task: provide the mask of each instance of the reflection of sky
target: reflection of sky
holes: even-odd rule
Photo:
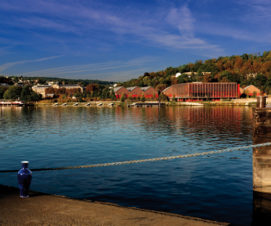
[[[83,156],[77,156],[75,150],[81,150],[87,157],[91,150],[100,149],[104,154],[108,148],[116,153],[113,155],[99,156],[99,160],[103,162],[110,159],[126,160],[129,156],[133,158],[153,157],[203,151],[216,148],[224,148],[230,145],[239,145],[242,143],[252,143],[249,139],[251,136],[251,110],[246,108],[230,107],[212,107],[208,108],[200,107],[172,107],[160,109],[156,107],[150,108],[133,108],[129,109],[117,108],[108,109],[104,108],[49,107],[49,108],[42,107],[37,109],[25,108],[3,108],[1,120],[2,138],[1,140],[2,146],[8,149],[14,148],[19,150],[23,149],[30,153],[34,151],[38,154],[38,150],[42,150],[48,153],[49,159],[53,157],[49,152],[57,153],[59,158],[64,157],[69,163],[69,158],[57,150],[63,150],[71,152],[75,159],[82,159],[79,161],[88,162]],[[130,154],[127,156],[122,154],[126,152]],[[39,153],[39,155],[46,155],[43,153]]]
[[[229,147],[246,145],[252,143],[251,108],[227,107],[196,108],[190,107],[136,108],[54,107],[38,107],[36,108],[22,108],[20,113],[9,108],[2,108],[1,120],[0,151],[0,169],[13,169],[19,167],[20,160],[29,160],[31,168],[79,165],[159,157],[215,150]],[[238,222],[239,218],[248,223],[251,218],[252,182],[251,151],[241,151],[210,156],[111,167],[45,172],[35,172],[33,178],[32,189],[45,192],[67,195],[73,197],[88,198],[119,203],[120,204],[174,212],[217,220]],[[3,174],[0,178],[0,184],[16,186],[16,174]]]

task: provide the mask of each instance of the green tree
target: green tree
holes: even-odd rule
[[[106,99],[111,97],[111,90],[107,87],[106,87],[102,90],[101,97],[102,99]]]
[[[161,92],[158,98],[159,101],[168,101],[168,97],[162,93]]]
[[[79,90],[79,92],[76,92],[74,96],[76,97],[77,101],[82,102],[83,100],[83,92],[82,94]]]
[[[21,100],[26,101],[37,101],[41,99],[40,95],[34,92],[30,86],[24,86],[21,91],[20,98]]]
[[[20,98],[21,94],[22,88],[18,86],[10,86],[5,92],[3,96],[5,100],[6,99],[16,99]]]
[[[267,83],[267,79],[266,76],[265,76],[262,74],[257,74],[256,78],[255,76],[254,84],[255,86],[262,90],[265,88],[265,84]]]
[[[125,101],[127,98],[125,94],[124,93],[121,97],[121,102],[125,102]]]
[[[146,99],[144,95],[142,95],[141,100],[143,102],[145,102]]]
[[[9,87],[1,86],[0,87],[0,99],[2,99],[5,92],[8,88]]]
[[[110,96],[111,100],[116,100],[116,96],[114,91],[113,88],[110,92]]]

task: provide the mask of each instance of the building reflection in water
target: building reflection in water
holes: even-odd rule
[[[271,225],[271,146],[265,146],[267,147],[253,148],[253,209],[253,220],[252,225]],[[263,117],[254,120],[254,125],[253,144],[258,144],[262,143],[271,142],[271,125],[270,121]]]
[[[186,106],[184,107],[166,107],[132,108],[128,110],[124,108],[116,108],[115,114],[116,120],[120,125],[130,123],[135,125],[139,123],[144,127],[146,131],[151,131],[158,130],[171,134],[173,133],[184,136],[189,136],[189,134],[193,133],[199,134],[196,136],[217,136],[217,133],[223,134],[227,131],[231,130],[238,138],[251,133],[251,131],[242,127],[242,120],[248,121],[248,122],[252,120],[252,114],[247,113],[252,109],[241,107],[225,107],[221,106],[211,107],[195,107],[197,106],[190,107]]]

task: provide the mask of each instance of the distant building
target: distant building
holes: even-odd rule
[[[213,100],[218,100],[224,98],[238,98],[240,95],[239,89],[239,85],[236,83],[208,83],[196,82],[194,83],[186,83],[176,84],[169,87],[163,90],[162,93],[171,99],[176,98],[178,102],[179,101],[191,101],[212,99]]]
[[[157,98],[158,98],[158,93],[153,87],[149,86],[145,87],[141,87],[141,89],[143,92],[144,97],[148,99]]]
[[[125,87],[121,86],[117,87],[116,87],[113,89],[116,97],[118,99],[122,97],[124,95],[127,97],[129,93],[129,92]]]
[[[24,81],[20,80],[16,83],[14,84],[17,86],[23,87],[24,85]]]
[[[60,85],[57,83],[53,82],[49,82],[49,84],[47,85],[41,85],[39,84],[32,87],[32,90],[37,93],[42,95],[42,98],[52,98],[54,95],[54,93],[48,93],[48,88],[52,88],[57,89],[65,88],[67,90],[77,90],[83,93],[83,87],[82,87],[78,85]]]
[[[248,96],[252,97],[253,96],[259,96],[261,92],[260,89],[259,90],[256,86],[252,85],[250,85],[248,86],[243,89],[243,93],[247,95]]]
[[[177,72],[175,76],[177,79],[180,75],[181,77],[181,73],[179,72],[178,73]]]
[[[127,89],[129,92],[128,96],[129,95],[131,97],[136,98],[141,97],[144,93],[141,89],[140,87],[136,86],[132,87],[128,87]]]
[[[138,98],[143,96],[148,99],[156,98],[158,97],[158,93],[157,92],[154,88],[150,86],[146,87],[137,87],[139,86],[130,87],[126,88],[122,86],[118,87],[116,87],[113,89],[116,97],[119,98],[124,95],[127,97]]]
[[[65,88],[67,90],[76,89],[80,90],[81,93],[83,93],[83,87],[79,85],[72,85],[74,84],[68,85],[64,85],[56,83],[50,83],[52,88],[58,89]]]
[[[252,78],[256,78],[256,77],[258,73],[250,73],[246,74],[246,77],[247,79]]]
[[[36,85],[32,87],[32,90],[37,93],[42,95],[42,98],[46,98],[49,97],[47,93],[46,94],[46,89],[52,87],[49,85]]]
[[[182,74],[178,73],[176,74],[175,77],[179,77],[181,75],[188,75],[186,76],[191,77],[193,75],[198,74],[198,72],[183,72]],[[201,72],[203,76],[204,75],[211,75],[211,72]],[[178,74],[178,76],[176,75]]]

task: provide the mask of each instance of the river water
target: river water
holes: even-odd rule
[[[30,168],[70,166],[149,158],[202,152],[252,144],[252,109],[248,107],[187,107],[180,107],[125,108],[117,107],[113,108],[75,107],[37,107],[33,108],[5,107],[0,108],[0,170],[7,169],[20,169],[20,160],[30,160]],[[98,168],[40,172],[33,172],[32,190],[78,198],[111,202],[123,205],[170,212],[220,221],[224,221],[242,225],[248,225],[252,222],[253,208],[252,175],[252,150],[246,150],[208,156],[136,164]],[[12,186],[17,186],[16,173],[0,174],[0,184]]]

